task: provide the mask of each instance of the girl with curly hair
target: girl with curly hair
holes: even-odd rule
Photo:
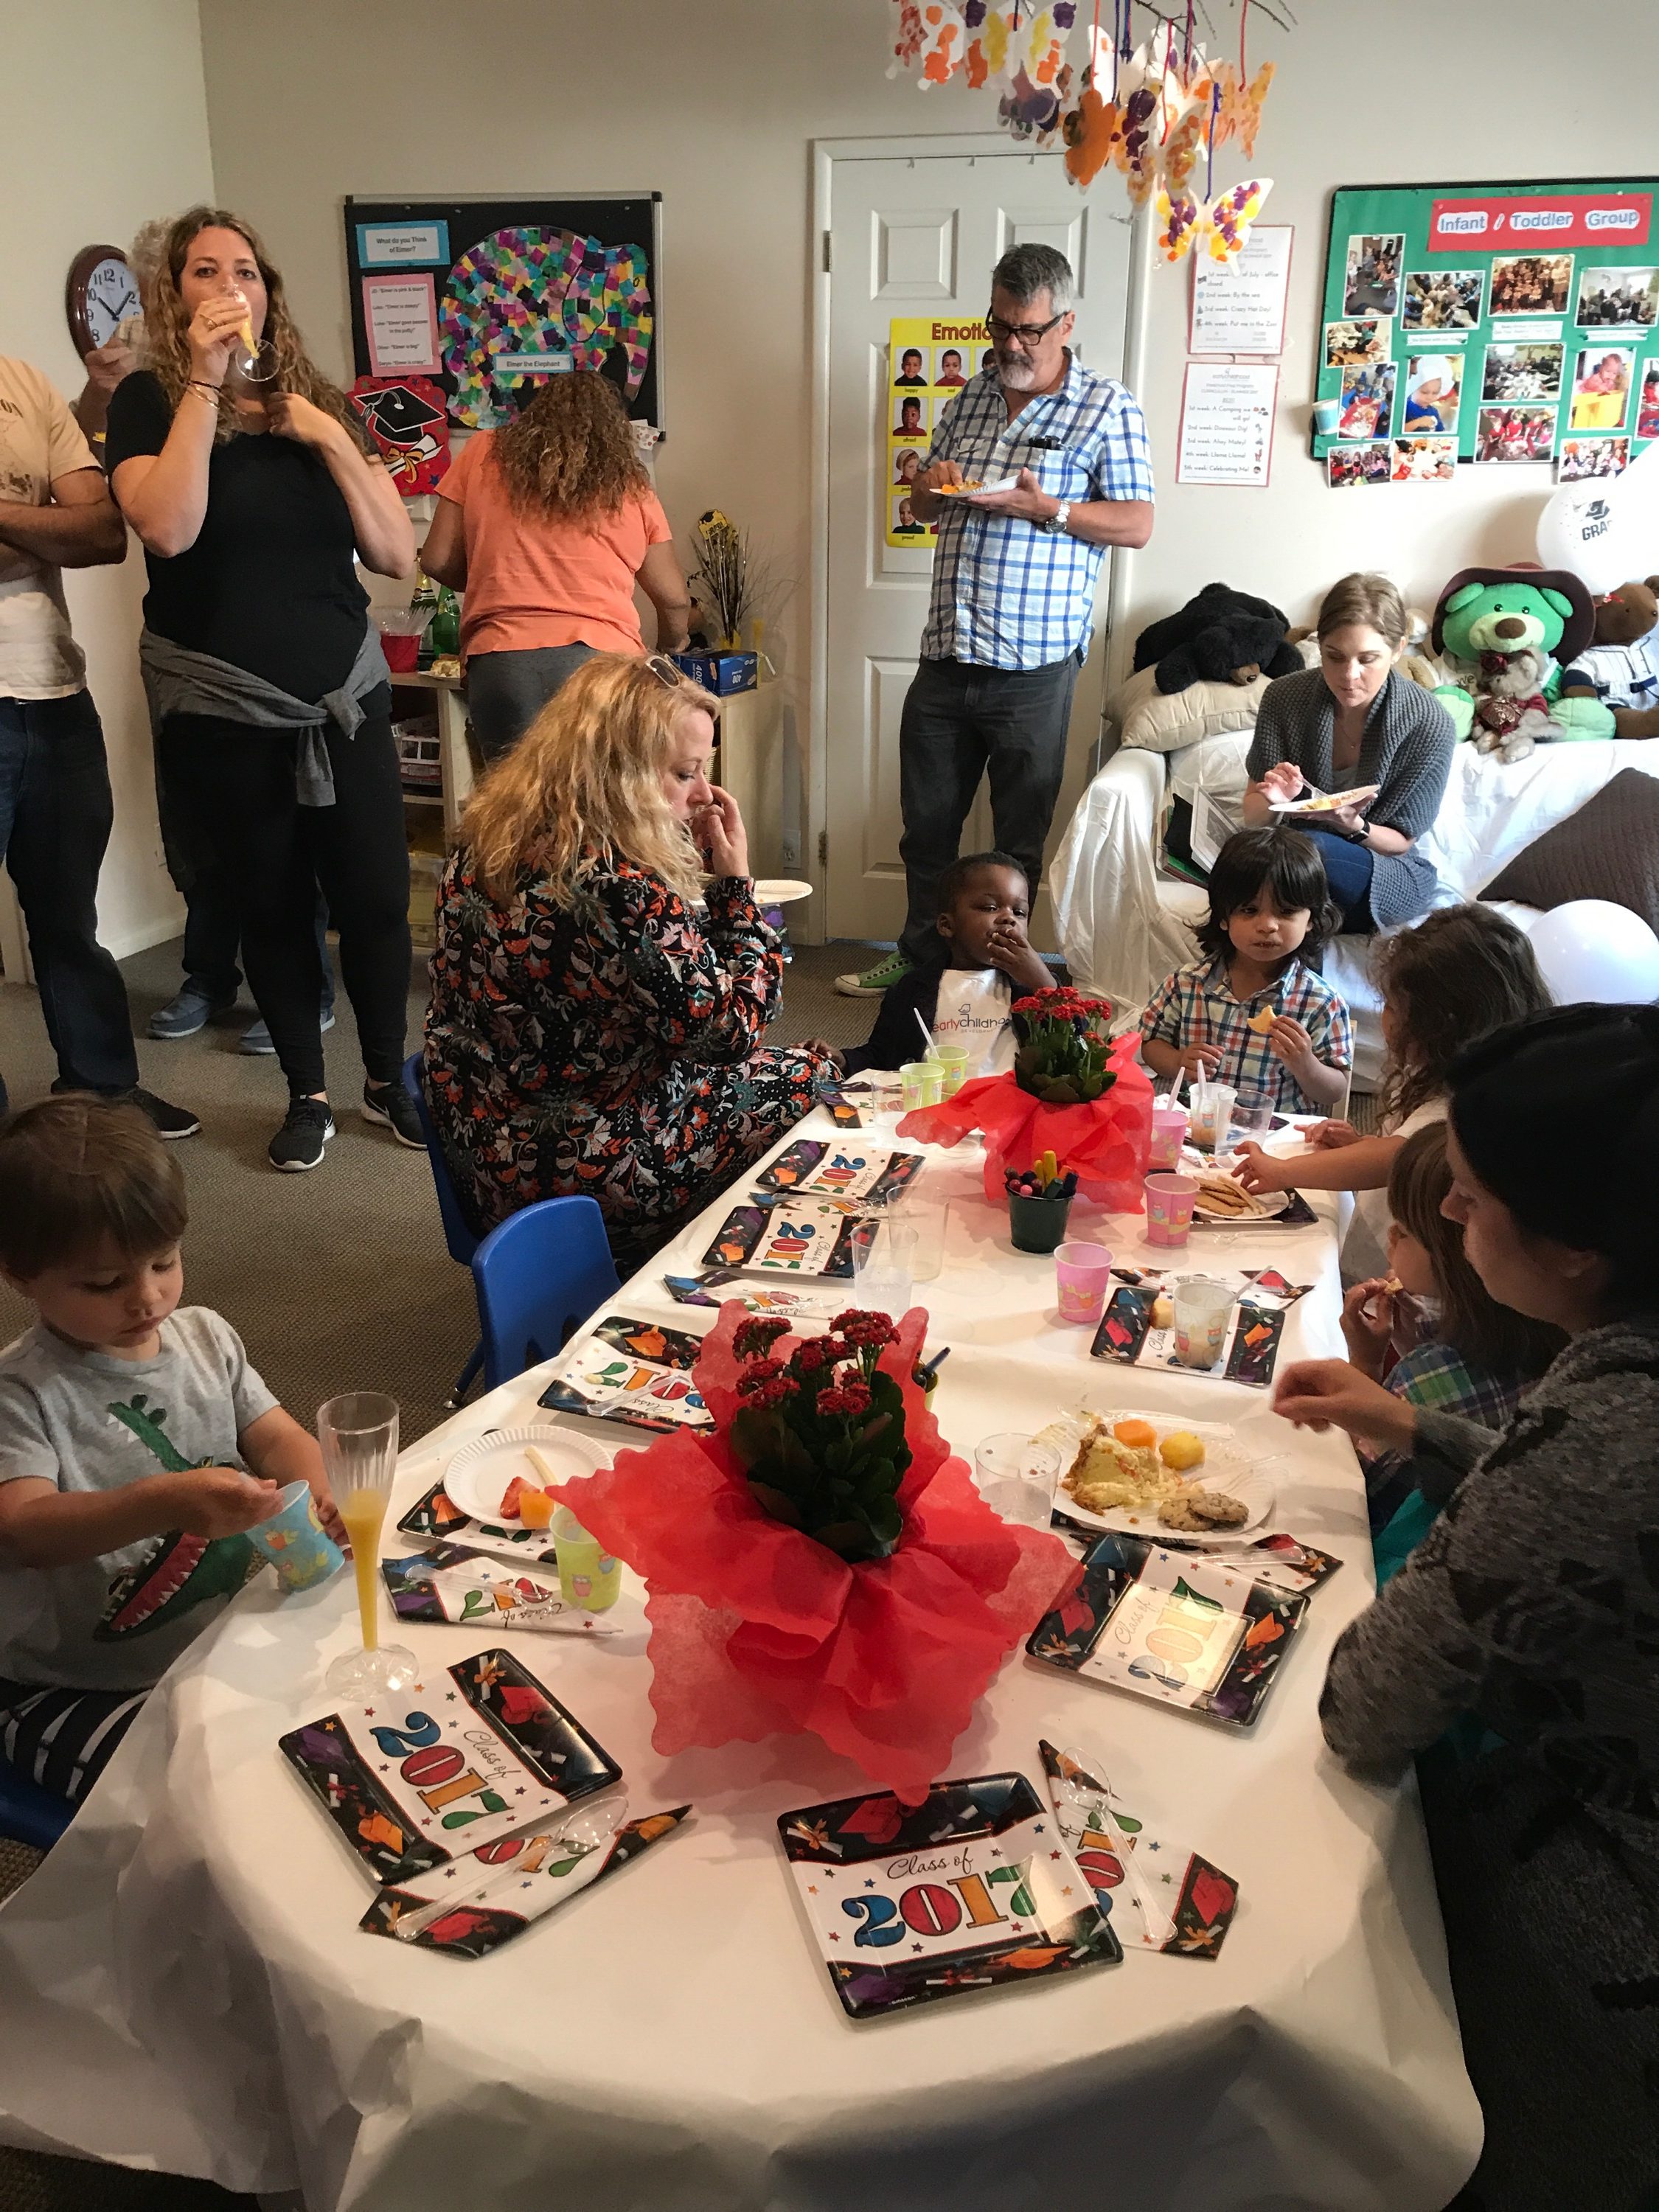
[[[815,1104],[817,1078],[836,1072],[831,1048],[817,1041],[776,1050],[758,1043],[779,1008],[783,967],[777,941],[755,906],[744,824],[733,799],[708,783],[715,702],[662,656],[592,655],[475,791],[440,890],[423,1063],[431,1109],[462,1205],[479,1234],[521,1207],[558,1194],[588,1194],[600,1205],[620,1267],[638,1264]]]
[[[474,434],[439,487],[439,504],[421,558],[428,575],[465,592],[461,640],[471,726],[487,761],[509,750],[574,671],[597,651],[645,652],[633,594],[636,583],[655,606],[659,650],[679,652],[689,640],[690,599],[665,514],[643,465],[617,390],[596,371],[551,376],[509,428]]]
[[[325,976],[315,923],[319,884],[338,934],[343,975],[356,1015],[366,1068],[363,1117],[418,1147],[421,1132],[399,1079],[410,975],[408,863],[388,672],[353,560],[390,577],[410,568],[414,537],[401,500],[340,391],[312,364],[288,310],[281,276],[251,226],[225,210],[198,205],[173,221],[146,308],[148,367],[125,378],[111,398],[106,458],[116,500],[145,546],[149,581],[140,651],[161,776],[192,854],[232,900],[247,977],[290,1089],[289,1115],[269,1147],[271,1165],[289,1172],[315,1167],[335,1130],[325,1087],[320,1012]],[[248,337],[258,349],[258,379],[242,365]]]

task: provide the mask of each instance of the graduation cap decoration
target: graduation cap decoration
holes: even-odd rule
[[[431,379],[362,376],[352,386],[350,397],[404,496],[431,491],[447,471],[450,463],[449,429],[444,393]]]

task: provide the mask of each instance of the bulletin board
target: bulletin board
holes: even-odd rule
[[[885,434],[875,450],[886,457],[883,490],[885,544],[893,546],[932,546],[937,537],[937,525],[918,522],[910,506],[909,484],[924,461],[941,416],[986,360],[990,339],[983,321],[971,316],[949,315],[942,317],[907,317],[890,319],[887,384],[880,396]]]
[[[1659,178],[1343,187],[1333,194],[1317,356],[1316,398],[1334,404],[1335,429],[1315,428],[1313,445],[1334,483],[1449,480],[1456,465],[1554,463],[1559,478],[1617,473],[1659,429]]]
[[[664,426],[655,292],[660,258],[660,193],[634,196],[344,201],[344,228],[355,363],[361,378],[429,378],[442,392],[450,421],[464,428],[496,428],[508,422],[548,375],[593,368],[617,384],[632,418],[661,431]]]

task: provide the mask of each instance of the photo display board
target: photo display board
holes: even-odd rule
[[[1659,178],[1527,183],[1346,187],[1334,192],[1316,362],[1316,399],[1335,408],[1334,429],[1315,428],[1313,450],[1343,482],[1448,478],[1455,462],[1557,461],[1562,477],[1615,472],[1659,433]]]
[[[655,296],[660,241],[660,195],[390,201],[347,198],[344,217],[355,364],[360,379],[429,379],[441,390],[450,422],[465,428],[496,428],[507,422],[548,375],[594,368],[617,384],[633,420],[663,428]]]

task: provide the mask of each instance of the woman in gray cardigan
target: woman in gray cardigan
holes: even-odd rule
[[[1285,817],[1316,836],[1346,932],[1364,933],[1414,920],[1431,906],[1437,881],[1432,866],[1414,845],[1435,820],[1449,772],[1456,736],[1449,715],[1436,697],[1397,672],[1410,630],[1407,611],[1395,586],[1380,574],[1353,574],[1328,592],[1316,623],[1321,665],[1273,682],[1263,695],[1248,761],[1243,820],[1252,825],[1272,821],[1273,803],[1296,799],[1308,785],[1322,793],[1375,785],[1376,799],[1320,816]]]
[[[1352,1775],[1381,1785],[1399,1781],[1417,1753],[1467,2061],[1486,2118],[1486,2147],[1464,2203],[1507,2212],[1570,2205],[1624,2212],[1659,2202],[1659,1007],[1573,1006],[1501,1030],[1463,1055],[1450,1074],[1449,1218],[1462,1222],[1467,1257],[1494,1299],[1568,1331],[1571,1340],[1499,1435],[1460,1417],[1412,1407],[1337,1360],[1297,1364],[1281,1377],[1274,1406],[1298,1425],[1336,1425],[1440,1464],[1446,1509],[1405,1567],[1335,1645],[1320,1709],[1328,1742]]]

